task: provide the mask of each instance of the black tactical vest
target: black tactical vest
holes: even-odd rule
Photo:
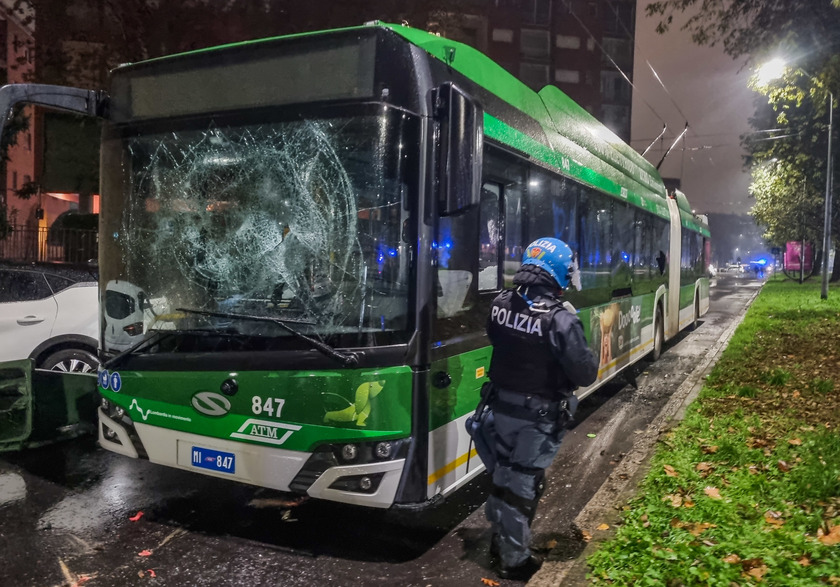
[[[507,290],[495,298],[492,304],[488,330],[494,346],[489,375],[495,387],[511,392],[540,396],[555,400],[571,391],[572,387],[551,351],[548,336],[556,312],[565,311],[559,301],[544,297],[532,306],[513,290]]]

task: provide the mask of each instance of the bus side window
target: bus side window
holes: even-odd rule
[[[587,292],[587,300],[592,304],[605,302],[610,299],[610,236],[612,229],[611,201],[608,197],[591,189],[583,188],[579,205],[579,218],[580,266],[582,290]]]
[[[523,228],[524,214],[524,202],[522,182],[506,186],[504,193],[505,223],[505,234],[504,277],[504,286],[509,287],[513,285],[513,276],[520,267],[524,250],[528,243],[524,242]]]
[[[532,241],[538,238],[547,236],[559,239],[568,244],[573,251],[578,251],[578,246],[576,232],[575,218],[577,202],[577,185],[570,180],[562,178],[549,178],[546,174],[538,173],[532,173],[529,183],[528,196],[528,212],[529,224],[527,241]]]
[[[652,250],[653,254],[650,260],[651,272],[656,285],[661,283],[665,283],[667,273],[668,261],[667,257],[670,245],[670,226],[667,220],[655,216],[652,220],[651,230],[652,232]]]
[[[525,218],[523,197],[527,166],[523,160],[490,147],[485,152],[483,173],[485,181],[484,187],[495,186],[501,199],[502,221],[502,229],[499,234],[504,240],[500,245],[503,253],[501,257],[502,267],[503,287],[511,287],[513,276],[520,265],[524,247],[528,243],[523,243]]]
[[[502,189],[501,184],[488,182],[482,186],[479,225],[479,291],[498,291],[500,287],[499,261],[502,225],[500,213],[500,197]]]
[[[651,220],[648,214],[640,210],[636,210],[633,234],[636,255],[633,267],[633,282],[634,294],[650,293],[650,271],[652,251],[651,252],[652,242]]]
[[[468,310],[474,305],[477,291],[477,279],[478,259],[475,253],[475,244],[478,240],[478,209],[474,207],[454,215],[439,218],[439,233],[435,244],[438,258],[437,275],[438,286],[437,299],[437,314],[439,318],[452,317]]]
[[[635,231],[633,230],[635,221],[635,211],[630,205],[623,202],[613,202],[613,241],[611,249],[610,278],[613,295],[624,295],[629,294],[632,281],[632,269],[635,263]]]

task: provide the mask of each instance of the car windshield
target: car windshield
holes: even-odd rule
[[[403,238],[416,178],[415,163],[404,152],[403,145],[416,143],[416,119],[381,105],[342,116],[302,116],[271,122],[228,124],[190,121],[186,129],[153,132],[112,128],[103,152],[102,280],[106,285],[104,310],[105,343],[116,351],[126,347],[119,327],[133,336],[152,329],[203,329],[242,336],[290,338],[288,333],[274,323],[209,316],[198,311],[300,320],[299,330],[344,346],[378,344],[406,339],[409,325],[408,244]]]

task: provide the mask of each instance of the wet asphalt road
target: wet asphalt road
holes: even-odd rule
[[[282,494],[130,459],[98,449],[93,438],[82,438],[55,446],[0,456],[0,586],[83,585],[87,586],[358,585],[442,586],[480,585],[482,576],[496,580],[488,555],[489,528],[480,509],[489,486],[486,474],[435,511],[419,516],[402,516],[326,502],[310,501],[296,507],[284,506]],[[684,333],[668,344],[659,362],[641,364],[627,377],[621,377],[581,403],[576,425],[567,435],[549,475],[549,485],[534,523],[535,547],[551,548],[554,559],[576,558],[586,545],[573,520],[625,455],[634,435],[643,430],[732,321],[738,318],[761,283],[751,278],[723,273],[712,289],[712,308],[695,332]]]

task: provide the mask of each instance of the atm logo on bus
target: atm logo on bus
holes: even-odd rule
[[[301,429],[301,426],[270,421],[265,421],[251,418],[245,421],[236,432],[232,433],[229,437],[245,440],[255,441],[277,445],[281,445],[296,431]]]

